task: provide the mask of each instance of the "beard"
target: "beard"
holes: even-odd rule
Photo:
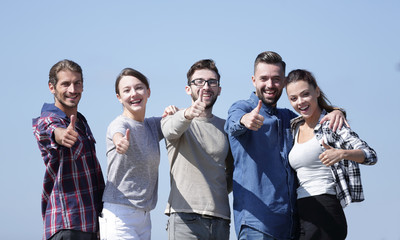
[[[54,97],[57,102],[66,109],[72,108],[76,108],[78,105],[81,96],[79,94],[77,102],[67,102],[66,97],[61,94],[57,91],[55,89]]]
[[[212,108],[216,101],[218,97],[219,96],[216,96],[212,98],[211,102],[207,103],[206,102],[206,106],[205,109],[209,109]],[[198,96],[195,96],[192,92],[191,96],[193,101],[196,101],[198,98]]]
[[[276,89],[276,93],[274,97],[272,98],[264,98],[264,96],[261,90],[262,89],[256,89],[256,94],[261,101],[266,105],[273,106],[275,107],[277,103],[281,96],[283,90],[279,91]]]

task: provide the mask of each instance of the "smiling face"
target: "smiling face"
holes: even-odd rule
[[[50,91],[54,94],[55,102],[55,106],[62,110],[68,117],[72,114],[76,114],[79,101],[80,101],[83,90],[83,82],[81,74],[77,72],[73,72],[69,70],[62,70],[57,73],[57,78],[58,80],[55,86],[51,83],[49,83],[49,87]]]
[[[282,93],[283,87],[284,89],[285,79],[284,72],[280,63],[275,64],[271,64],[259,62],[255,69],[254,75],[252,76],[252,80],[253,84],[256,89],[256,94],[260,100],[262,100],[264,104],[268,105],[275,106],[280,97]]]
[[[208,82],[204,84],[206,85],[202,86],[197,86],[193,84],[189,85],[191,86],[186,86],[186,90],[187,94],[191,95],[192,99],[193,102],[197,100],[199,96],[200,89],[204,89],[203,94],[203,100],[206,104],[206,109],[211,109],[216,101],[219,95],[221,90],[220,86],[211,87]],[[217,74],[213,71],[208,69],[199,69],[201,70],[196,70],[193,74],[191,78],[191,80],[198,79],[208,80],[213,79],[218,79],[218,78]]]
[[[316,119],[318,120],[321,113],[321,110],[318,104],[318,97],[320,96],[320,92],[319,87],[315,88],[306,81],[302,80],[297,81],[288,83],[286,87],[287,94],[290,102],[292,106],[295,110],[297,112],[301,115],[306,119]]]
[[[123,115],[131,118],[138,121],[143,121],[145,116],[145,112],[147,101],[150,96],[150,89],[147,88],[145,84],[138,79],[132,76],[123,76],[120,80],[118,88],[119,88],[119,94],[117,94],[117,98],[122,104],[124,108]]]

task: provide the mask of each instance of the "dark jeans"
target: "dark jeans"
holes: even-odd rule
[[[325,194],[321,195],[298,199],[298,208],[300,220],[300,240],[342,240],[346,238],[347,234],[347,222],[342,208],[339,201],[335,195]]]
[[[50,238],[49,240],[98,240],[98,238],[97,233],[83,232],[78,230],[64,229],[59,231]]]

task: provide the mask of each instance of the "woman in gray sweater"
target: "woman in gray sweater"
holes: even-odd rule
[[[116,79],[115,88],[117,97],[123,107],[123,113],[112,121],[108,128],[106,138],[107,149],[106,153],[108,166],[107,171],[107,181],[103,197],[104,206],[100,223],[100,231],[101,239],[151,239],[151,228],[150,211],[155,208],[157,202],[158,180],[158,169],[160,161],[160,155],[159,142],[163,137],[160,126],[161,117],[155,117],[145,118],[146,105],[150,94],[149,82],[143,74],[131,68],[124,68]],[[172,114],[176,109],[173,105],[166,108],[164,115]]]

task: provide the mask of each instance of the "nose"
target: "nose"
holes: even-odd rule
[[[265,83],[267,87],[268,88],[272,88],[273,87],[273,83],[272,79],[270,79],[265,82]]]
[[[304,101],[305,100],[301,97],[299,97],[298,100],[298,104],[302,104]]]
[[[211,88],[209,84],[209,82],[205,82],[204,86],[201,88],[206,89]]]
[[[135,96],[139,93],[138,92],[136,89],[132,88],[129,94],[130,94],[131,97]]]
[[[68,88],[68,91],[72,93],[76,92],[76,88],[77,89],[75,85],[74,84],[70,84]]]

